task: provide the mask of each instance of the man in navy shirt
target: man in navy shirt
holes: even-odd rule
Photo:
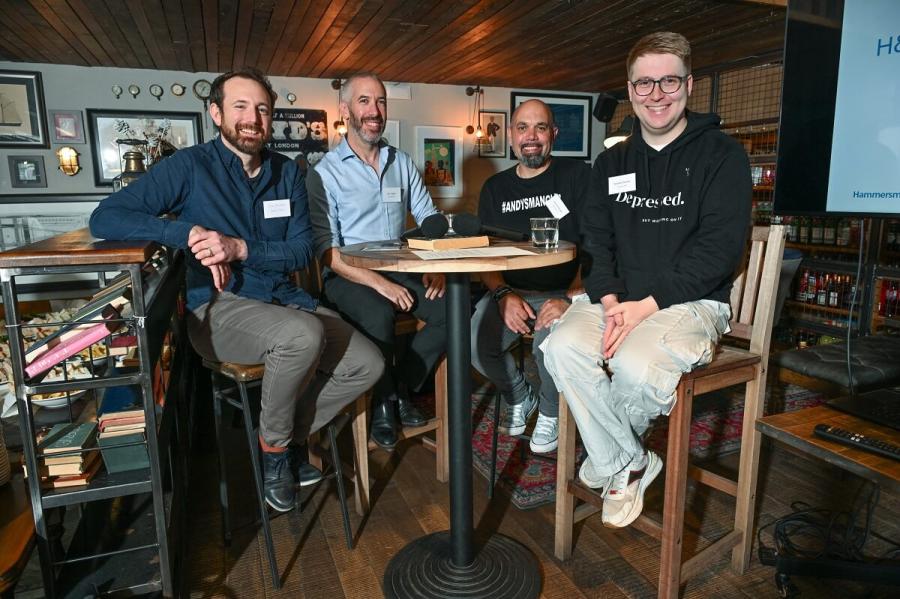
[[[297,484],[314,484],[322,475],[305,461],[305,439],[373,385],[383,371],[383,362],[376,347],[331,311],[317,305],[317,301],[292,283],[291,272],[305,267],[311,258],[312,242],[304,175],[293,161],[264,147],[271,134],[272,112],[276,96],[268,80],[254,68],[221,74],[212,85],[209,112],[221,135],[207,143],[182,150],[153,167],[144,177],[102,201],[90,218],[91,233],[100,238],[152,240],[187,251],[188,332],[194,348],[206,359],[247,364],[264,363],[259,441],[263,454],[265,499],[275,510],[288,511],[294,506]],[[175,220],[157,218],[164,214],[176,215]]]

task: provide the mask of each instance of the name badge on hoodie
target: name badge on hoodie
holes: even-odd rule
[[[634,191],[636,190],[636,177],[635,173],[632,173],[623,175],[610,177],[608,178],[609,195]]]
[[[277,200],[269,200],[263,202],[264,208],[264,218],[266,219],[284,217],[289,217],[291,213],[290,199],[279,199]]]

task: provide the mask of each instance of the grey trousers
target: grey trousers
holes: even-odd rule
[[[383,358],[375,346],[334,312],[320,306],[313,312],[258,301],[223,292],[189,314],[187,320],[189,337],[196,351],[205,359],[246,364],[265,364],[261,393],[260,433],[266,444],[277,447],[287,446],[293,439],[302,444],[310,434],[325,425],[345,407],[369,389],[381,376],[384,366]]]
[[[571,411],[594,469],[598,475],[609,476],[618,472],[643,451],[641,437],[656,416],[670,413],[675,403],[675,392],[682,373],[711,361],[717,341],[729,328],[730,306],[710,299],[672,305],[651,315],[632,330],[607,364],[600,351],[606,322],[603,305],[577,300],[552,328],[545,347],[545,362]]]
[[[521,336],[507,328],[501,317],[498,306],[488,293],[477,303],[471,324],[471,354],[473,367],[495,385],[508,405],[518,404],[525,400],[526,382],[523,373],[519,371],[509,349]],[[559,401],[557,388],[544,363],[544,356],[539,346],[550,332],[547,328],[534,332],[532,350],[540,380],[540,395],[539,410],[544,416],[558,417]],[[530,291],[516,289],[516,293],[526,301],[536,313],[544,302],[553,298],[566,300],[566,290],[550,291]]]

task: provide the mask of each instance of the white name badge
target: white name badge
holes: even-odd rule
[[[402,199],[402,189],[399,187],[385,187],[382,193],[383,197],[383,201],[387,203],[400,203]]]
[[[570,212],[562,200],[560,194],[553,194],[550,199],[546,202],[545,206],[550,210],[553,216],[558,219],[561,219],[566,216]]]
[[[620,193],[634,191],[636,190],[636,177],[635,173],[631,173],[624,175],[609,177],[608,182],[609,190],[608,192],[610,195]]]
[[[264,218],[268,219],[272,218],[289,217],[291,213],[290,199],[280,199],[274,200],[264,201]]]

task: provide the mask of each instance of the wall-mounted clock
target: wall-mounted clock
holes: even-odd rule
[[[179,83],[173,83],[170,89],[172,94],[178,97],[182,96],[186,90],[185,86]]]
[[[123,89],[121,85],[116,84],[112,86],[111,90],[117,100],[118,100],[123,92]]]
[[[135,98],[139,95],[141,90],[139,86],[135,84],[131,84],[128,88],[129,93]]]
[[[159,101],[160,101],[163,94],[163,87],[157,84],[152,84],[149,88],[149,93]]]
[[[211,83],[204,79],[198,79],[193,85],[193,92],[197,98],[201,100],[205,103],[208,101],[210,95],[211,89]]]

